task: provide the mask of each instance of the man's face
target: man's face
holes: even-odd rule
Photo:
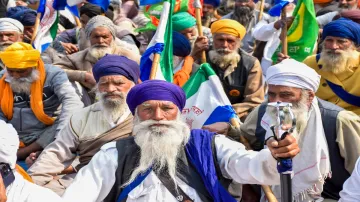
[[[90,19],[87,15],[84,14],[80,16],[80,21],[82,25],[82,27],[86,27],[87,24]]]
[[[302,90],[299,88],[290,87],[277,85],[269,85],[268,94],[268,101],[271,102],[282,102],[295,103],[299,102],[301,98],[301,94]]]
[[[356,9],[357,7],[357,0],[339,0],[339,8],[350,9]]]
[[[227,34],[214,34],[213,39],[213,45],[215,50],[222,50],[219,52],[224,52],[222,53],[227,54],[237,50],[238,46],[238,38],[234,36]]]
[[[254,5],[255,6],[253,1],[251,0],[236,0],[235,3],[235,8],[238,7],[247,7],[251,9],[254,9]]]
[[[23,39],[23,35],[15,31],[0,31],[0,51],[4,50],[6,48],[15,42],[21,42]]]
[[[176,120],[179,111],[177,106],[171,102],[168,101],[150,100],[139,105],[137,109],[138,115],[141,121],[151,120],[158,121],[169,121]]]
[[[324,48],[328,50],[332,50],[332,51],[336,52],[336,50],[347,50],[350,46],[351,48],[352,43],[353,42],[348,39],[339,37],[330,36],[327,36],[324,41]]]
[[[12,68],[7,68],[7,72],[9,75],[10,76],[15,79],[27,78],[28,77],[31,75],[33,68],[20,69]]]
[[[24,41],[29,42],[31,42],[31,39],[34,32],[34,26],[24,26]]]
[[[210,4],[205,4],[204,2],[203,7],[203,17],[209,16],[213,15],[215,10],[214,6],[213,6]]]
[[[90,39],[90,43],[93,47],[93,45],[97,45],[101,46],[108,47],[110,46],[113,40],[113,37],[111,33],[108,28],[102,27],[96,27],[98,28],[94,28],[91,33],[89,39]]]
[[[112,75],[108,76],[104,76],[99,79],[98,85],[98,89],[100,93],[106,93],[104,96],[105,99],[114,99],[125,98],[122,96],[118,94],[120,94],[124,95],[125,93],[126,95],[133,85],[132,81],[129,80],[125,77],[121,75]]]
[[[180,31],[180,33],[186,37],[186,38],[190,40],[193,39],[194,36],[196,36],[196,31],[195,27],[190,27],[192,28],[188,28]]]

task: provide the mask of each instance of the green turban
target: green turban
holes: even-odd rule
[[[179,12],[177,13],[176,13],[172,16],[173,30],[179,32],[185,29],[190,28],[196,25],[196,19],[191,15],[187,12]]]

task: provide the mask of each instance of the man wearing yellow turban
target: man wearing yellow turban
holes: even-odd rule
[[[246,34],[246,29],[241,24],[234,20],[228,19],[223,19],[213,23],[211,26],[211,31],[213,35],[213,45],[209,51],[207,41],[203,40],[197,40],[193,48],[194,59],[199,59],[201,51],[207,51],[207,61],[212,67],[222,82],[224,90],[238,115],[238,116],[244,120],[249,112],[254,108],[262,103],[264,99],[264,92],[262,72],[259,61],[254,57],[248,54],[243,50],[240,47],[242,40]]]
[[[3,62],[5,66],[4,70],[0,72],[0,119],[12,124],[17,131],[22,145],[18,152],[18,159],[25,159],[30,153],[40,151],[53,141],[56,135],[67,122],[72,112],[76,109],[82,108],[83,105],[69,81],[64,71],[56,67],[44,64],[40,57],[40,52],[34,50],[30,44],[20,42],[16,42],[11,45],[0,53],[0,58]]]

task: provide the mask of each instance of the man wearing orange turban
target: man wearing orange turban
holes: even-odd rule
[[[65,72],[59,68],[44,64],[40,57],[40,52],[34,50],[30,44],[20,42],[16,42],[11,45],[0,53],[0,58],[5,66],[5,70],[0,72],[0,119],[12,124],[17,131],[22,145],[18,152],[18,159],[25,159],[30,153],[40,151],[53,141],[56,135],[67,122],[72,112],[76,109],[82,108],[83,104],[68,80]]]
[[[215,71],[222,83],[224,90],[237,114],[243,121],[249,112],[254,108],[262,103],[264,99],[264,92],[262,72],[259,61],[254,57],[248,54],[243,50],[240,47],[242,40],[246,34],[246,28],[236,21],[229,19],[223,19],[214,22],[211,26],[211,31],[213,35],[213,46],[208,50],[209,45],[208,45],[207,40],[197,40],[193,48],[194,60],[199,59],[199,54],[203,51],[207,51],[207,61]]]

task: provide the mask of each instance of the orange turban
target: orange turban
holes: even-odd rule
[[[32,68],[36,68],[39,72],[39,79],[33,82],[30,90],[31,94],[30,99],[30,106],[38,120],[47,125],[51,125],[54,123],[54,119],[45,114],[43,108],[43,103],[42,99],[43,95],[43,88],[45,80],[46,73],[45,72],[44,64],[41,59],[39,51],[33,49],[31,45],[26,43],[20,42],[16,42],[10,46],[0,53],[0,58],[6,67],[7,68],[15,68],[19,69]],[[5,81],[6,75],[5,73],[0,80],[0,103],[1,109],[4,114],[8,120],[11,120],[13,116],[13,108],[14,98],[12,90],[8,82]]]
[[[323,4],[332,2],[334,0],[314,0],[314,4]]]
[[[212,34],[219,33],[232,35],[239,38],[242,40],[246,33],[246,31],[245,27],[238,22],[234,20],[228,19],[220,19],[222,20],[215,21],[211,26],[211,32]]]

